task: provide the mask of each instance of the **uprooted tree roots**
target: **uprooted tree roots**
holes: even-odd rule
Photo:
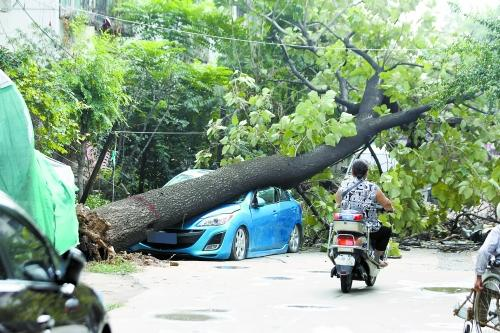
[[[107,239],[107,233],[111,225],[103,219],[99,217],[97,213],[82,205],[78,205],[76,209],[79,223],[79,240],[80,242],[79,247],[85,254],[88,260],[104,260],[113,258],[115,255],[115,250],[109,243]]]

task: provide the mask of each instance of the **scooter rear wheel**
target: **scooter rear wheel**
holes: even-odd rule
[[[341,285],[341,289],[343,293],[349,293],[351,289],[352,285],[352,274],[347,274],[349,275],[341,275],[340,278]]]
[[[365,282],[368,287],[372,287],[375,283],[376,281],[376,277],[367,276],[366,280],[365,281]]]

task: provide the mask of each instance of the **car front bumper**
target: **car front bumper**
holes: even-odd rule
[[[177,233],[177,244],[165,244],[151,243],[144,241],[136,244],[128,249],[133,252],[148,252],[162,254],[179,254],[192,256],[201,258],[222,259],[228,259],[230,255],[232,242],[232,238],[228,236],[228,229],[224,226],[219,227],[211,227],[188,230],[169,230],[167,231]]]

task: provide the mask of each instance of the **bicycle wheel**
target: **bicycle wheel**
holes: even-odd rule
[[[484,288],[476,296],[474,302],[474,319],[477,324],[478,332],[496,332],[500,331],[500,323],[499,319],[500,311],[500,288],[499,290],[500,280],[492,276],[485,279],[483,283]]]

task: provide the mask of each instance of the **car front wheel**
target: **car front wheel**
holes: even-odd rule
[[[300,229],[298,225],[295,225],[290,237],[288,245],[288,252],[293,253],[294,253],[298,252],[300,247],[301,237]]]
[[[233,240],[232,249],[230,257],[230,259],[235,260],[242,260],[246,258],[248,241],[247,240],[247,234],[245,228],[241,227],[239,227],[236,232]]]

